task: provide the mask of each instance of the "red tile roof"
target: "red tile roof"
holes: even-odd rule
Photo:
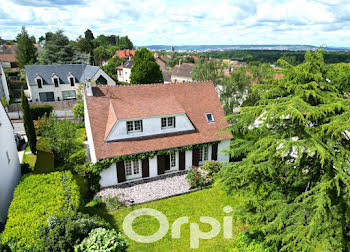
[[[87,105],[95,149],[97,159],[102,159],[122,155],[139,153],[163,149],[173,148],[188,145],[218,141],[224,139],[230,139],[233,135],[226,133],[217,133],[219,129],[229,126],[224,119],[224,113],[212,82],[190,82],[192,83],[139,85],[117,86],[101,86],[93,88],[94,96],[90,97],[86,96]],[[113,126],[116,119],[143,116],[174,114],[185,112],[188,117],[194,126],[196,130],[189,133],[166,135],[161,136],[110,142],[104,142],[105,138]],[[207,123],[205,113],[212,113],[216,123]]]
[[[121,58],[129,58],[129,56],[132,57],[134,57],[135,51],[136,50],[123,49],[125,50],[118,50],[116,51],[116,55],[120,56],[118,57]]]
[[[14,54],[0,54],[0,61],[7,62],[16,62],[16,55]]]

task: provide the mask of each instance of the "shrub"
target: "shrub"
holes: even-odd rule
[[[11,251],[10,247],[6,244],[2,244],[0,241],[0,252],[11,252]]]
[[[129,201],[125,199],[124,195],[121,194],[121,195],[113,197],[110,196],[102,198],[102,200],[104,203],[107,209],[112,209],[121,208],[126,206],[129,205]]]
[[[68,170],[67,172],[55,172],[48,174],[43,174],[35,175],[31,174],[23,176],[19,184],[14,191],[14,196],[8,212],[8,217],[5,229],[1,236],[2,242],[7,243],[14,250],[29,250],[35,248],[37,245],[39,231],[47,226],[47,218],[54,215],[58,216],[65,213],[67,214],[75,211],[79,208],[80,200],[79,189],[71,174]]]
[[[36,162],[34,168],[34,173],[38,174],[43,173],[48,173],[53,171],[54,169],[54,155],[49,146],[49,144],[45,138],[39,138],[37,142],[37,157]]]
[[[211,178],[221,170],[222,166],[218,161],[211,160],[213,161],[209,161],[205,162],[203,166],[202,165],[202,170],[206,171],[207,172],[209,177],[211,177]]]
[[[104,228],[99,228],[92,230],[87,238],[85,238],[81,244],[75,247],[75,251],[77,252],[88,251],[122,251],[126,251],[129,245],[121,234],[113,230],[108,230]]]
[[[33,120],[37,120],[42,117],[46,114],[48,115],[52,112],[53,108],[51,105],[34,105],[30,106],[30,111],[32,115]]]
[[[233,244],[233,249],[230,250],[230,252],[270,252],[274,251],[269,245],[265,243],[263,239],[259,236],[260,237],[255,237],[250,234],[246,232],[241,232],[236,239]]]
[[[194,166],[192,166],[188,172],[186,178],[191,187],[192,188],[196,188],[205,186],[211,183],[211,179],[209,177],[207,172],[198,167]]]
[[[30,167],[30,165],[26,163],[22,163],[21,166],[21,174],[24,175],[29,173],[33,171]]]
[[[81,148],[81,149],[74,153],[69,157],[69,163],[72,165],[80,165],[84,164],[86,160],[85,149],[86,148]]]
[[[39,235],[41,238],[38,247],[38,251],[74,251],[74,246],[79,245],[89,234],[92,230],[101,227],[106,228],[110,228],[110,224],[99,218],[95,217],[91,217],[79,213],[74,215],[54,216],[50,216],[47,220],[48,224],[46,228],[41,230]]]

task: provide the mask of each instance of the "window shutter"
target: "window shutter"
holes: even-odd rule
[[[142,160],[142,176],[143,178],[148,177],[149,177],[149,158],[146,158]]]
[[[217,143],[213,144],[212,145],[212,154],[211,157],[212,155],[211,159],[213,160],[217,160],[218,145]]]
[[[126,180],[125,172],[124,161],[119,161],[121,162],[117,162],[116,167],[117,165],[117,175],[118,183],[125,182]]]
[[[158,175],[164,174],[165,168],[165,159],[164,155],[160,155],[158,156],[157,154],[157,161]]]
[[[199,149],[192,149],[192,165],[195,166],[199,166]]]
[[[181,152],[179,152],[179,170],[185,170],[185,151]]]
[[[141,128],[141,132],[143,132],[143,120],[140,121]]]
[[[165,170],[170,170],[170,155],[164,155],[165,163]]]
[[[173,125],[175,129],[176,126],[176,117],[173,117]]]

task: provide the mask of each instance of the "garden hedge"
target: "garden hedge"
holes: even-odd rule
[[[5,229],[1,235],[1,242],[10,246],[13,251],[33,250],[37,245],[39,239],[38,235],[42,229],[48,227],[48,217],[53,216],[58,216],[71,213],[76,212],[80,205],[80,195],[78,186],[69,170],[64,172],[55,172],[48,174],[43,174],[35,175],[31,174],[23,176],[19,184],[16,188],[14,193],[14,197],[8,212],[8,218]]]
[[[29,107],[32,115],[33,120],[37,120],[43,116],[44,116],[45,112],[48,115],[52,112],[53,108],[51,105],[33,105]]]

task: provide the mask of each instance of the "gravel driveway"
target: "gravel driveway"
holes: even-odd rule
[[[171,196],[183,193],[190,191],[190,187],[186,180],[186,174],[182,174],[178,175],[174,175],[145,183],[136,184],[128,187],[120,188],[122,187],[106,188],[101,190],[97,195],[99,197],[115,196],[120,197],[126,199],[130,201],[134,201],[133,204],[137,204]]]

